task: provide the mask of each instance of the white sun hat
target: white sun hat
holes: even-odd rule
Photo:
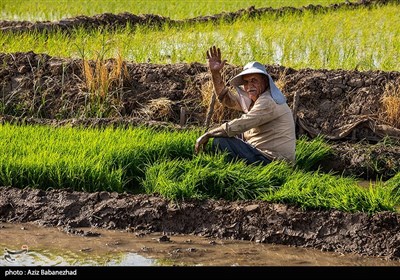
[[[244,66],[243,71],[234,77],[229,81],[230,84],[235,87],[239,94],[243,94],[243,90],[240,86],[244,84],[243,76],[249,74],[253,74],[257,73],[265,75],[268,77],[270,86],[271,96],[277,104],[282,104],[286,102],[286,98],[283,94],[277,87],[273,81],[271,76],[267,73],[265,66],[258,62],[254,61],[248,63]]]

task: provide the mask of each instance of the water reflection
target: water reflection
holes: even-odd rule
[[[152,266],[156,264],[156,261],[152,259],[146,258],[135,253],[127,252],[129,253],[119,253],[105,256],[83,255],[78,255],[72,252],[67,251],[61,252],[53,252],[46,250],[25,251],[20,253],[13,254],[9,254],[9,249],[5,247],[4,253],[0,257],[0,266]],[[4,246],[2,243],[0,246]]]

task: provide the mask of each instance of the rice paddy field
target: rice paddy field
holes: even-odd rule
[[[102,192],[135,195],[156,195],[173,202],[221,200],[231,202],[255,201],[298,208],[304,218],[308,211],[337,211],[351,215],[366,215],[359,221],[375,225],[374,215],[388,215],[390,222],[382,228],[394,232],[394,239],[386,241],[384,255],[394,259],[399,257],[397,249],[400,201],[400,122],[400,73],[400,1],[336,1],[330,0],[266,1],[46,1],[3,0],[0,4],[0,53],[2,60],[0,106],[0,185],[4,189],[3,202],[10,193],[7,188],[91,193]],[[212,45],[220,46],[231,70],[253,60],[261,61],[270,67],[275,77],[284,77],[277,83],[286,94],[295,112],[295,92],[306,92],[298,114],[298,129],[309,134],[298,134],[295,165],[277,161],[267,166],[247,165],[242,162],[227,163],[224,154],[193,154],[195,140],[205,129],[203,122],[183,123],[176,104],[190,104],[189,114],[193,119],[199,110],[203,121],[208,105],[194,100],[210,98],[212,92],[204,86],[207,74],[205,52]],[[328,250],[375,254],[380,241],[372,242],[370,247],[353,249],[354,236],[341,245],[338,236],[335,245],[321,245]],[[105,120],[129,120],[133,118],[163,125],[96,125]],[[334,168],[337,158],[343,159],[342,166],[358,165],[363,172],[351,174]],[[16,213],[3,206],[0,219],[5,221]],[[308,238],[301,233],[305,241],[320,249],[318,237]],[[360,132],[358,124],[369,124],[367,137]],[[334,225],[343,226],[336,214],[328,215]],[[313,98],[308,90],[324,89],[328,83],[330,90],[323,90]],[[182,70],[195,73],[191,77],[173,74]],[[339,97],[353,102],[351,106],[339,105]],[[327,96],[333,99],[331,103],[315,102]],[[286,235],[274,242],[290,244]],[[328,111],[348,112],[337,117]],[[323,115],[331,117],[331,122],[322,122]],[[222,117],[213,119],[213,125],[222,121]],[[291,235],[292,243],[302,243]],[[23,56],[24,64],[16,64]],[[167,95],[175,100],[161,99]],[[163,91],[163,84],[171,90]],[[304,116],[312,118],[307,123]],[[26,217],[19,222],[30,220]]]
[[[108,30],[104,27],[95,29],[77,28],[68,32],[25,32],[21,34],[11,34],[4,32],[0,34],[0,52],[22,52],[31,51],[48,54],[52,56],[94,59],[114,58],[120,56],[125,60],[141,63],[178,63],[205,62],[205,51],[209,46],[217,44],[222,48],[230,63],[243,66],[248,60],[261,60],[268,64],[277,64],[295,68],[311,68],[377,70],[391,71],[399,69],[399,30],[399,4],[391,0],[388,4],[376,7],[339,8],[328,12],[317,12],[313,9],[304,9],[293,12],[267,13],[255,16],[248,14],[227,22],[207,20],[187,21],[196,17],[210,17],[216,14],[233,12],[253,6],[257,8],[273,7],[277,9],[287,6],[302,8],[307,5],[325,5],[339,3],[338,1],[205,1],[203,6],[192,1],[93,1],[56,2],[52,1],[6,1],[2,3],[1,20],[38,21],[57,21],[83,15],[94,16],[104,12],[117,14],[127,12],[135,14],[154,14],[183,22],[177,26],[167,20],[159,25],[121,25],[115,30]]]

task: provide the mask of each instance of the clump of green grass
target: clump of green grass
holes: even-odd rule
[[[317,168],[318,164],[324,159],[331,155],[332,149],[325,140],[321,134],[316,137],[310,140],[307,136],[303,135],[296,141],[296,167],[297,167],[303,170],[310,171],[313,169]]]
[[[366,189],[359,187],[355,178],[341,177],[335,176],[331,174],[324,174],[317,171],[313,172],[305,173],[301,171],[296,171],[291,174],[284,185],[274,192],[266,193],[261,196],[260,199],[275,202],[285,203],[297,205],[305,209],[335,209],[347,212],[365,212],[372,213],[382,211],[396,211],[396,206],[400,203],[399,199],[391,195],[389,189],[378,183]]]
[[[384,183],[386,187],[391,189],[392,191],[392,195],[400,198],[400,173],[397,173],[397,174],[388,180]]]
[[[270,189],[281,186],[290,173],[292,168],[285,162],[277,161],[264,167],[259,165],[246,165],[243,161],[227,162],[224,154],[211,155],[207,154],[202,154],[190,160],[176,160],[159,162],[150,166],[146,170],[145,177],[143,183],[144,188],[147,193],[159,193],[163,196],[173,199],[195,198],[199,199],[212,198],[221,198],[229,200],[250,199],[255,199],[261,194]]]
[[[17,187],[54,188],[70,188],[78,190],[90,191],[107,190],[120,192],[139,188],[138,179],[143,173],[142,168],[146,163],[162,159],[191,157],[194,143],[197,132],[186,132],[156,131],[143,127],[128,129],[117,128],[95,129],[63,127],[57,128],[41,126],[14,126],[6,124],[0,126],[0,168],[0,185],[9,185]]]

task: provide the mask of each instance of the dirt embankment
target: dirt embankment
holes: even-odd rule
[[[193,234],[209,237],[226,239],[249,240],[260,242],[315,248],[320,250],[380,257],[393,260],[400,260],[400,216],[393,213],[385,212],[369,216],[364,213],[349,214],[338,211],[304,211],[296,207],[257,201],[244,201],[232,202],[217,200],[172,202],[157,196],[121,194],[104,192],[94,193],[86,193],[62,190],[52,190],[48,191],[2,187],[0,199],[0,221],[17,222],[34,222],[42,226],[58,226],[70,232],[70,228],[87,227],[100,227],[110,229],[122,229],[143,234],[154,232]]]

